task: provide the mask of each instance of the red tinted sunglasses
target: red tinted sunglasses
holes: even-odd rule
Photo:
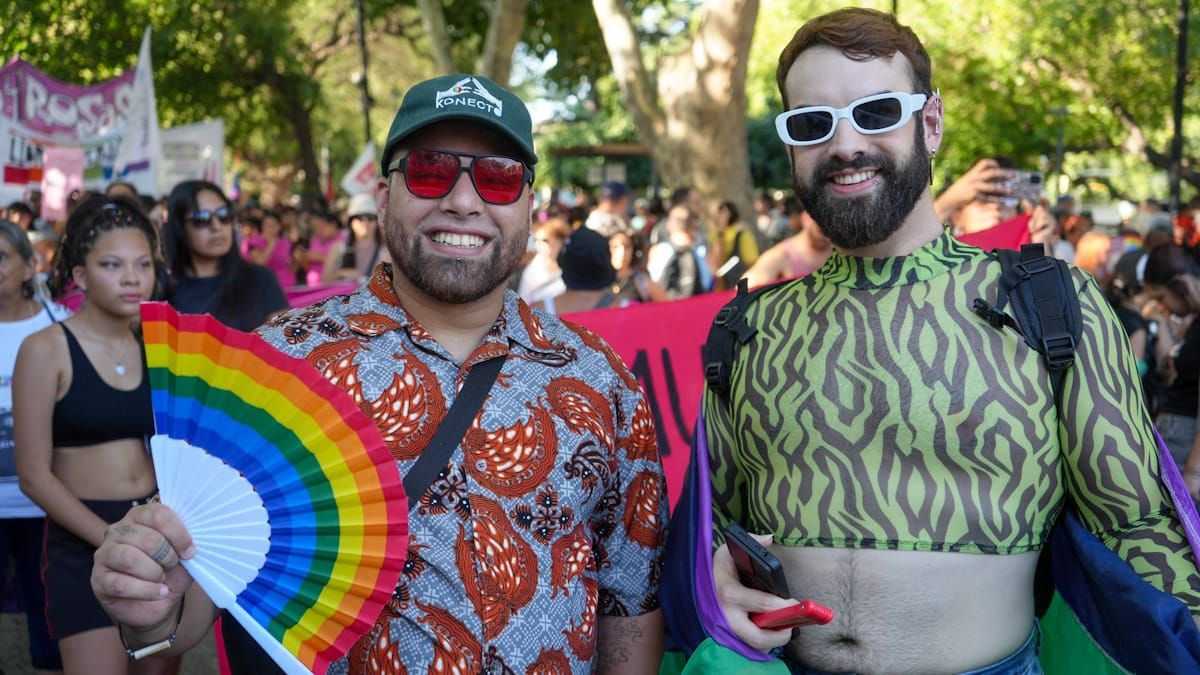
[[[467,172],[477,193],[483,201],[495,205],[512,204],[520,198],[526,183],[532,183],[534,176],[533,170],[517,159],[503,156],[428,150],[409,151],[405,156],[390,163],[387,168],[387,176],[398,169],[403,175],[407,189],[416,196],[431,199],[442,198],[452,190],[462,172]],[[473,158],[469,165],[463,164],[462,157]]]

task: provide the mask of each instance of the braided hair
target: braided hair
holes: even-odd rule
[[[160,253],[158,232],[137,203],[125,196],[106,197],[95,193],[78,204],[69,216],[55,256],[48,284],[52,297],[60,299],[73,281],[73,269],[86,264],[86,257],[102,233],[118,229],[131,228],[139,230],[146,236],[152,254],[156,281],[153,297],[158,297],[164,269]]]

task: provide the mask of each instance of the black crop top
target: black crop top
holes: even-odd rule
[[[116,389],[104,382],[70,330],[60,322],[67,340],[72,368],[72,382],[64,397],[55,404],[52,419],[53,446],[58,447],[73,447],[93,445],[114,440],[154,435],[154,423],[148,375],[143,367],[143,375],[139,387],[128,391]]]

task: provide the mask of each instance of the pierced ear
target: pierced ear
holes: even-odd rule
[[[944,109],[942,99],[936,90],[924,107],[922,113],[922,118],[925,130],[925,145],[930,156],[934,156],[939,148],[943,138]]]

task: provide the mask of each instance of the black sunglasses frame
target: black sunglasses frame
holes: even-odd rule
[[[233,209],[227,206],[223,206],[211,211],[201,210],[191,211],[185,218],[185,223],[192,227],[199,229],[213,229],[213,219],[217,220],[221,226],[231,226],[235,224],[237,219],[236,214]],[[200,217],[206,215],[207,217]]]

